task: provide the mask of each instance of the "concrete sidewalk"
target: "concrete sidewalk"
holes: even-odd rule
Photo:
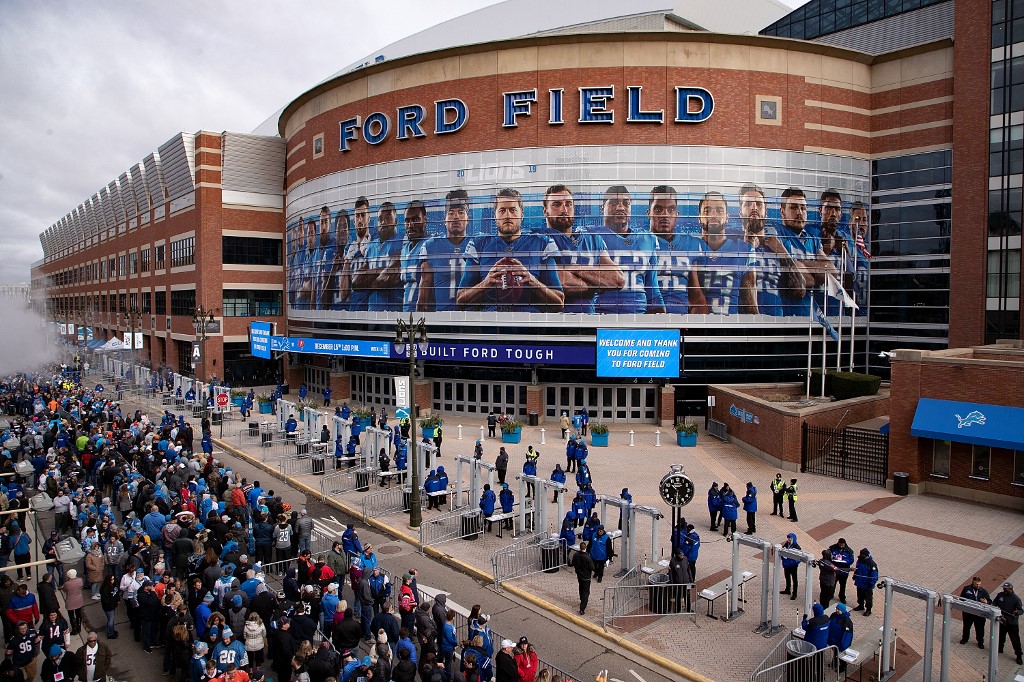
[[[752,481],[759,490],[758,536],[782,544],[788,532],[795,532],[803,549],[815,556],[842,536],[855,551],[869,547],[883,575],[956,595],[974,574],[982,577],[984,586],[994,594],[1003,580],[1024,583],[1024,528],[1017,513],[933,496],[896,497],[883,488],[812,475],[783,472],[784,478],[799,478],[798,523],[772,516],[769,484],[777,470],[736,447],[701,434],[696,448],[678,448],[672,430],[660,430],[661,447],[655,446],[657,428],[651,425],[614,425],[608,448],[590,447],[589,461],[597,493],[617,497],[622,487],[628,487],[636,503],[656,507],[668,518],[671,510],[660,499],[656,486],[671,464],[682,464],[696,485],[696,496],[683,513],[702,535],[702,549],[697,566],[699,590],[726,577],[731,565],[732,544],[710,529],[705,495],[712,481],[727,482],[742,496],[745,482]],[[699,615],[696,624],[682,617],[619,619],[611,631],[640,649],[717,680],[744,680],[783,636],[764,638],[752,632],[760,620],[760,557],[745,549],[741,554],[741,568],[758,576],[747,584],[745,613],[728,623]],[[893,614],[899,638],[896,675],[910,680],[920,676],[924,616],[921,602],[897,596]],[[579,621],[575,579],[569,569],[553,574],[539,573],[507,583],[549,606],[552,614]],[[545,445],[540,445],[540,427],[525,427],[521,444],[505,446],[510,455],[508,480],[519,497],[514,475],[521,471],[526,447],[532,443],[541,454],[537,473],[546,477],[558,462],[565,466],[564,445],[556,425],[545,425]],[[485,532],[477,541],[458,540],[440,545],[439,551],[481,577],[491,574],[491,554],[513,542],[508,533],[503,540]],[[441,459],[454,484],[456,455],[470,456],[484,420],[448,418]],[[959,647],[960,622],[953,623],[952,680],[980,679],[987,655],[972,644]],[[641,518],[638,528],[637,561],[654,566],[669,553],[669,518],[660,523],[659,556],[649,557],[650,526]],[[613,584],[618,558],[601,585],[595,583],[586,620],[595,630],[601,630],[602,588]],[[853,615],[857,639],[882,625],[882,595],[877,591],[873,616]],[[263,461],[258,445],[240,447],[235,434],[243,425],[236,421],[226,426],[222,446],[237,449],[254,462]],[[781,601],[781,621],[788,629],[798,625],[803,611],[803,584],[798,601]],[[410,537],[405,514],[375,519],[401,537]],[[334,501],[359,511],[363,496],[379,490],[372,486],[369,493],[351,492]],[[500,439],[484,439],[484,459],[493,462],[501,445]],[[319,476],[296,476],[293,483],[319,490]],[[1018,668],[1008,654],[1000,658],[1000,676]],[[556,533],[560,521],[554,511],[549,512],[549,532]],[[852,608],[856,594],[850,579],[847,600]],[[617,510],[609,508],[608,526],[617,524]],[[742,510],[737,530],[746,530]],[[438,512],[424,512],[425,523]],[[629,430],[633,430],[634,447],[629,447]],[[570,498],[576,486],[569,475]],[[717,604],[717,613],[724,613],[725,604]],[[938,646],[933,667],[938,670]],[[461,423],[463,439],[456,439]]]

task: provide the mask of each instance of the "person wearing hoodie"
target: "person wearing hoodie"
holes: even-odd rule
[[[822,550],[821,557],[817,562],[817,566],[819,570],[819,602],[823,608],[828,608],[835,593],[836,583],[836,569],[832,562],[829,550]]]
[[[560,464],[556,463],[555,467],[550,476],[550,480],[560,484],[564,490],[564,488],[566,481],[566,472],[562,469]],[[552,503],[558,503],[558,497],[561,491],[557,489],[554,489]]]
[[[499,496],[499,501],[503,514],[509,514],[513,511],[514,503],[514,496],[507,483],[501,483],[502,487]],[[502,522],[504,528],[509,530],[513,529],[513,521],[510,516]]]
[[[594,536],[589,545],[589,550],[594,566],[594,576],[599,584],[602,582],[604,569],[607,562],[613,559],[614,555],[614,551],[611,538],[607,533],[603,525],[599,525]]]
[[[871,615],[873,600],[873,593],[879,578],[879,571],[876,563],[867,548],[862,548],[858,556],[854,576],[854,582],[857,592],[857,606],[852,610],[857,611],[863,610],[866,617]]]
[[[444,466],[440,465],[437,469],[437,482],[435,492],[439,492],[446,493],[449,486],[449,477],[445,470]],[[439,496],[437,507],[440,509],[448,504],[447,493]]]
[[[790,595],[790,599],[794,601],[797,597],[798,587],[798,569],[800,564],[799,560],[783,556],[782,561],[786,583],[785,589],[779,593]],[[783,547],[798,550],[802,549],[797,541],[797,537],[795,533],[789,533]]]
[[[838,590],[839,601],[843,604],[847,604],[846,593],[846,587],[849,576],[853,569],[854,563],[854,555],[851,548],[847,544],[845,538],[839,538],[836,543],[827,548],[830,554],[831,562],[834,566],[837,572],[836,583]]]
[[[751,481],[746,483],[746,493],[742,499],[742,505],[746,515],[746,521],[747,525],[746,534],[755,536],[756,532],[757,490]]]
[[[428,505],[427,509],[430,510],[435,508],[440,509],[439,496],[430,494],[439,491],[438,478],[437,473],[435,469],[430,469],[423,483],[424,492],[428,494]]]
[[[37,601],[35,596],[28,592],[28,584],[20,583],[15,593],[11,598],[5,614],[7,618],[11,623],[26,622],[33,624],[37,623],[40,619],[40,613]]]
[[[734,492],[728,483],[723,483],[721,490],[721,514],[724,522],[723,537],[728,537],[736,531],[738,515],[739,503]]]
[[[822,650],[828,646],[829,626],[830,622],[828,616],[824,614],[824,609],[821,605],[817,603],[813,605],[813,616],[809,620],[805,614],[800,627],[804,630],[804,640],[810,643],[818,650]]]
[[[446,601],[448,596],[443,593],[439,593],[434,598],[434,602],[431,611],[435,634],[438,646],[438,650],[441,650],[441,643],[443,639],[444,627],[446,622],[448,609]]]
[[[439,633],[439,656],[444,662],[445,670],[450,671],[454,670],[453,664],[455,651],[458,645],[458,639],[456,633],[454,622],[456,613],[452,610],[448,608],[445,613],[445,621]]]
[[[713,482],[708,492],[708,506],[710,517],[710,531],[717,531],[719,523],[719,519],[722,511],[722,504],[721,493],[717,482]]]
[[[852,620],[848,614],[847,606],[840,603],[833,614],[829,615],[827,646],[835,646],[840,654],[851,646],[853,641],[854,629]],[[839,672],[845,672],[847,666],[844,661],[839,660]]]
[[[491,488],[490,484],[484,484],[483,491],[479,503],[479,507],[486,523],[486,531],[491,533],[493,522],[485,520],[494,514],[496,503],[496,496],[494,492]]]

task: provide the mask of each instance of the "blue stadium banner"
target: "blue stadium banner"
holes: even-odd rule
[[[271,359],[270,341],[271,335],[271,323],[254,321],[250,323],[250,351],[254,358]]]
[[[598,377],[652,378],[677,378],[679,374],[680,334],[677,329],[658,330],[599,329],[597,333],[596,358]]]
[[[550,346],[546,345],[500,344],[430,343],[425,353],[418,353],[417,357],[429,360],[447,360],[452,361],[503,364],[549,364],[593,366],[595,357],[593,347],[580,345]],[[392,352],[392,358],[407,358],[405,345],[394,345]]]
[[[271,351],[324,355],[386,358],[391,357],[391,343],[384,341],[323,339],[299,337],[270,336]]]

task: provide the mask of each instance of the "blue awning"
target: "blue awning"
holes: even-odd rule
[[[913,436],[1010,449],[1024,450],[1024,408],[933,399],[920,398],[910,431]]]

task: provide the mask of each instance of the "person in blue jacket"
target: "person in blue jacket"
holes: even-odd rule
[[[348,442],[346,450],[347,457],[352,458],[357,458],[358,438],[356,435],[351,435]],[[355,459],[350,459],[349,464],[350,468],[355,466]]]
[[[295,439],[295,434],[297,427],[297,422],[294,415],[289,415],[285,425],[286,438],[291,439]]]
[[[812,644],[818,650],[822,650],[828,646],[829,627],[829,618],[825,615],[823,607],[816,602],[813,606],[813,617],[809,619],[805,616],[802,621],[801,626],[804,631],[804,640]]]
[[[522,472],[524,476],[537,476],[537,461],[536,457],[530,457],[528,453],[522,468]],[[535,491],[535,484],[531,481],[527,481],[526,494],[527,498],[533,498]]]
[[[439,497],[429,494],[439,490],[437,471],[431,468],[423,484],[424,491],[428,496],[428,510],[436,508],[440,509],[439,502]]]
[[[576,482],[578,487],[582,488],[586,485],[593,483],[589,466],[582,462],[578,462],[576,474]]]
[[[854,574],[854,582],[857,592],[858,605],[853,610],[858,611],[863,608],[865,617],[871,615],[874,591],[879,578],[879,568],[867,548],[862,548],[859,553]]]
[[[797,599],[798,583],[798,568],[800,564],[799,560],[783,556],[781,561],[784,571],[786,586],[780,593],[790,595],[791,600]],[[783,547],[800,550],[801,548],[797,541],[797,536],[793,533],[789,533]]]
[[[607,562],[614,558],[614,551],[611,538],[607,533],[603,525],[599,525],[593,538],[590,542],[588,550],[594,563],[594,575],[598,583],[602,582],[604,569]]]
[[[502,509],[502,513],[507,514],[513,512],[514,502],[514,496],[507,483],[503,483],[499,496],[499,502]],[[511,517],[503,520],[503,528],[511,530],[513,527],[513,522]]]
[[[740,505],[735,493],[731,488],[728,483],[723,483],[721,491],[722,518],[724,522],[723,537],[727,537],[736,531],[736,523],[738,516],[738,510]]]
[[[829,619],[827,645],[836,647],[840,654],[851,646],[853,641],[854,629],[852,620],[848,614],[846,605],[840,603]],[[839,659],[839,672],[845,672],[847,666],[845,662]]]
[[[572,473],[576,471],[576,461],[577,443],[575,435],[570,435],[566,447],[566,473]]]
[[[346,404],[348,403],[344,401],[340,409],[340,415],[342,419],[349,419],[351,415],[351,408]]]
[[[566,480],[566,472],[561,467],[561,465],[556,463],[555,467],[550,476],[551,481],[558,483],[564,487]],[[557,503],[560,492],[556,489],[553,493],[552,503]]]
[[[407,441],[403,440],[397,448],[394,461],[396,470],[400,472],[405,472],[407,468]],[[404,481],[405,474],[403,473],[399,477]]]
[[[596,512],[594,512],[588,517],[583,529],[581,537],[582,541],[591,542],[596,533],[599,526],[601,525],[600,520]]]
[[[689,578],[691,583],[696,582],[696,564],[698,559],[701,542],[699,535],[692,524],[686,525],[686,536],[682,545],[684,555],[688,562]]]
[[[577,540],[575,530],[576,523],[573,515],[570,511],[563,520],[559,537],[562,544],[563,552],[563,563],[568,564],[568,550],[575,545]]]
[[[308,388],[306,384],[302,383],[298,391],[298,396],[300,400],[305,400],[308,394]]]
[[[627,488],[623,488],[620,493],[620,499],[627,505],[631,505],[633,498],[631,494]],[[620,507],[619,514],[618,529],[622,530],[623,517],[624,513],[623,511],[623,507]]]
[[[212,454],[213,450],[212,435],[210,431],[204,431],[202,435],[201,444],[202,450],[204,454],[208,455]]]
[[[583,526],[587,517],[587,508],[585,499],[584,499],[582,490],[578,490],[571,504],[571,509],[570,513],[574,516],[576,528],[577,527]]]
[[[495,492],[491,489],[490,484],[485,484],[479,503],[479,507],[484,518],[485,518],[487,532],[491,532],[493,523],[486,519],[494,514],[496,502]]]
[[[851,548],[847,544],[845,538],[839,538],[835,544],[829,546],[828,550],[830,555],[830,559],[836,570],[836,579],[840,603],[847,604],[846,593],[846,588],[849,576],[853,571],[855,558]]]
[[[746,483],[746,493],[742,499],[743,510],[746,512],[746,517],[747,527],[746,534],[751,535],[756,534],[757,490],[751,481]]]
[[[586,460],[589,454],[589,451],[585,441],[581,439],[577,442],[576,454],[577,466],[582,466],[586,464]]]
[[[436,492],[445,492],[448,490],[449,482],[449,478],[445,470],[443,465],[437,467],[437,477]],[[440,509],[442,505],[447,505],[447,494],[439,496],[437,507]]]
[[[671,541],[671,549],[673,554],[682,548],[686,537],[686,519],[682,517],[676,527],[672,530]]]
[[[719,523],[719,519],[722,509],[722,503],[720,490],[717,482],[713,482],[708,492],[708,506],[711,522],[710,531],[717,531]]]
[[[354,528],[354,524],[349,523],[342,536],[342,543],[344,552],[351,558],[360,555],[363,551],[363,547]]]
[[[597,495],[592,485],[588,483],[583,488],[583,494],[587,507],[588,514],[592,513],[597,503]]]

